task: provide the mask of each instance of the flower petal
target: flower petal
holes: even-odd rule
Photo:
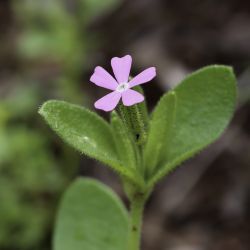
[[[95,108],[103,110],[107,112],[113,110],[117,105],[121,97],[121,93],[114,91],[106,95],[100,99],[96,101],[94,105],[95,107]]]
[[[128,80],[130,72],[132,61],[132,57],[129,55],[127,55],[121,58],[116,57],[112,58],[111,63],[114,74],[118,82],[119,83],[128,82]]]
[[[123,92],[122,95],[122,101],[125,106],[130,106],[140,102],[144,101],[144,96],[138,92],[131,89],[127,89],[129,90]]]
[[[129,85],[131,88],[137,85],[139,85],[147,82],[153,79],[156,75],[156,69],[155,67],[151,67],[147,69],[142,72],[133,78],[129,83]]]
[[[90,79],[90,81],[94,83],[98,86],[108,89],[113,90],[115,90],[118,85],[117,81],[115,80],[113,76],[112,76],[103,68],[99,66],[97,66],[93,74]]]

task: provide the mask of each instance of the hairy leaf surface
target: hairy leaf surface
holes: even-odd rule
[[[161,99],[153,114],[152,118],[150,122],[149,133],[148,139],[145,147],[144,154],[144,162],[147,173],[147,176],[151,176],[155,170],[155,168],[161,161],[165,157],[166,151],[168,147],[171,142],[171,138],[174,130],[174,124],[176,109],[176,95],[173,91],[169,93],[165,97]]]
[[[82,178],[75,181],[66,192],[62,200],[57,219],[54,235],[53,249],[56,250],[122,250],[127,250],[128,224],[128,214],[121,201],[112,190],[98,181],[92,179]]]
[[[120,158],[123,163],[124,166],[128,168],[136,168],[137,164],[135,148],[135,145],[133,145],[133,139],[128,130],[130,128],[126,128],[125,125],[121,119],[115,111],[113,111],[111,115],[111,123],[115,136],[115,140],[118,153]]]
[[[62,101],[51,100],[47,102],[40,108],[39,112],[44,118],[53,130],[65,141],[84,154],[98,160],[111,167],[127,178],[133,179],[134,177],[132,173],[129,169],[123,167],[119,160],[115,145],[115,142],[111,127],[107,122],[96,114],[82,107]]]
[[[235,77],[231,68],[224,66],[208,66],[192,74],[185,79],[173,90],[176,95],[176,111],[174,129],[174,133],[172,133],[171,138],[167,137],[161,139],[164,140],[170,140],[171,143],[166,147],[165,155],[163,157],[163,163],[150,181],[151,186],[162,177],[172,170],[182,162],[195,154],[217,139],[225,129],[232,117],[234,111],[236,99],[236,82]],[[164,110],[166,104],[164,101],[160,101],[154,112]],[[162,99],[167,99],[169,94],[168,92]]]

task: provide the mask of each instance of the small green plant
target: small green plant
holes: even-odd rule
[[[138,85],[149,81],[156,76],[155,68],[150,68],[133,78],[129,78],[130,69],[132,60],[129,55],[122,58],[112,58],[112,65],[116,80],[101,67],[97,67],[90,80],[97,85],[113,91],[96,102],[95,107],[106,111],[117,110],[112,112],[109,123],[93,112],[81,107],[62,101],[52,100],[45,103],[39,111],[51,128],[66,142],[82,153],[107,165],[119,174],[125,191],[130,202],[130,213],[127,212],[119,198],[108,188],[97,181],[85,178],[81,178],[75,181],[65,194],[59,212],[55,228],[54,243],[54,250],[136,250],[140,249],[140,244],[142,217],[145,203],[157,182],[172,171],[184,161],[197,153],[213,142],[222,134],[232,117],[235,108],[236,98],[236,81],[232,69],[226,66],[209,66],[195,72],[182,81],[178,86],[167,93],[162,97],[151,114],[148,114],[142,91]],[[121,98],[123,104],[118,104]]]

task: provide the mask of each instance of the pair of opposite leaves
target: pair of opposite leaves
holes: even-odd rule
[[[235,78],[231,68],[223,66],[208,66],[192,74],[185,79],[173,90],[163,96],[153,112],[149,125],[149,133],[144,153],[146,168],[150,170],[148,179],[142,179],[144,185],[152,186],[162,177],[181,163],[217,139],[228,125],[234,111],[236,99],[236,89]],[[88,250],[109,249],[126,250],[126,233],[128,229],[128,217],[120,201],[111,191],[107,191],[105,187],[95,181],[87,180],[78,180],[65,194],[59,214],[55,234],[55,250],[84,249]],[[135,183],[139,180],[136,172],[119,159],[117,152],[117,139],[114,135],[112,127],[100,117],[94,113],[81,107],[61,101],[48,101],[41,108],[39,112],[53,129],[69,144],[81,152],[110,166],[124,177]],[[110,215],[108,211],[114,211]],[[155,169],[156,164],[160,167]],[[114,233],[114,237],[109,236]]]
[[[48,101],[41,108],[39,112],[44,117],[47,122],[65,141],[78,150],[90,157],[98,160],[111,167],[124,177],[135,183],[148,186],[152,186],[161,178],[177,166],[183,161],[190,157],[217,139],[224,130],[231,118],[234,110],[236,97],[236,91],[235,78],[231,68],[223,66],[208,66],[190,75],[180,84],[173,90],[165,94],[160,100],[152,114],[152,117],[149,124],[149,133],[144,152],[144,161],[147,165],[145,167],[149,173],[146,181],[136,170],[136,168],[130,160],[133,149],[129,149],[129,145],[123,154],[122,161],[118,153],[118,147],[126,142],[123,141],[122,130],[120,138],[115,135],[111,125],[96,114],[84,108],[61,101]],[[121,118],[115,116],[116,120]],[[154,166],[158,166],[156,170]]]

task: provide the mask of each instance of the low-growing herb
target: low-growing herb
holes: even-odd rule
[[[98,65],[90,79],[94,84],[112,91],[112,92],[95,102],[94,107],[108,112],[112,111],[110,122],[106,121],[97,114],[82,107],[62,101],[52,100],[43,104],[39,111],[49,125],[63,140],[82,153],[101,162],[114,170],[119,174],[125,191],[130,202],[130,213],[127,212],[119,198],[108,188],[97,181],[83,178],[75,181],[66,193],[61,204],[55,228],[54,245],[54,250],[113,250],[140,250],[142,217],[145,204],[154,187],[158,181],[176,168],[184,161],[193,156],[217,139],[223,132],[232,118],[236,102],[236,80],[231,67],[217,65],[205,67],[188,76],[175,88],[163,95],[150,115],[147,112],[142,89],[137,86],[151,81],[156,75],[156,71],[154,67],[149,68],[133,78],[129,77],[132,61],[131,55],[120,58],[116,57],[111,60],[111,64],[115,77],[111,76],[106,70]]]

